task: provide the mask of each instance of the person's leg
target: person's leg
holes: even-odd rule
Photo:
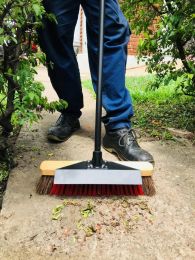
[[[105,8],[105,24],[104,47],[103,74],[103,79],[104,83],[103,88],[103,105],[107,113],[107,114],[103,119],[106,129],[106,134],[103,139],[103,145],[106,150],[116,153],[120,159],[136,161],[147,161],[154,162],[153,157],[146,151],[141,148],[137,142],[135,133],[131,128],[130,119],[133,115],[132,102],[128,91],[125,86],[125,77],[127,53],[127,45],[129,41],[130,31],[128,23],[121,11],[117,0],[107,0]],[[90,66],[94,89],[96,90],[97,83],[98,51],[99,18],[100,8],[99,0],[90,0],[92,1],[82,0],[81,3],[84,9],[86,15],[87,21],[88,50],[89,56]]]
[[[105,8],[105,26],[104,49],[104,62],[103,75],[104,79],[103,94],[103,105],[107,113],[103,120],[107,130],[113,129],[117,129],[125,127],[130,128],[130,119],[133,114],[132,102],[128,91],[125,86],[125,77],[127,54],[127,45],[129,41],[130,31],[128,23],[121,11],[117,0],[107,0]],[[88,51],[91,74],[94,88],[96,90],[97,83],[98,51],[99,18],[99,0],[90,0],[92,1],[83,0],[81,2],[85,12],[87,23]]]
[[[57,23],[44,18],[43,24],[43,28],[39,30],[39,40],[42,50],[46,53],[48,68],[48,73],[52,84],[60,99],[62,99],[68,102],[68,108],[64,111],[60,111],[62,113],[54,126],[49,128],[47,136],[49,140],[56,141],[65,141],[71,136],[74,131],[80,128],[79,118],[81,114],[81,109],[83,106],[83,98],[79,71],[77,62],[73,47],[74,32],[78,16],[80,4],[80,0],[44,0],[43,3],[45,8],[48,13],[54,13]]]
[[[80,0],[44,0],[43,3],[45,8],[48,13],[52,13],[56,16],[57,23],[53,22],[48,19],[44,19],[43,24],[43,28],[39,30],[39,39],[40,45],[42,49],[46,54],[48,65],[48,73],[50,77],[51,82],[58,95],[60,99],[66,100],[68,103],[68,109],[65,111],[78,117],[82,114],[80,110],[83,106],[83,98],[79,71],[77,62],[73,47],[74,32],[78,16],[80,4]]]

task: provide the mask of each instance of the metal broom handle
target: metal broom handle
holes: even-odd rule
[[[101,145],[101,127],[102,107],[102,96],[103,76],[103,67],[104,47],[104,30],[105,10],[105,0],[100,0],[100,14],[99,33],[99,51],[98,70],[98,81],[96,97],[96,110],[95,129],[95,150],[93,156],[93,161],[96,167],[101,166],[102,162]]]

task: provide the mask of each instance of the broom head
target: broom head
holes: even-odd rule
[[[120,161],[116,163],[112,162],[104,162],[101,167],[94,168],[90,161],[85,161],[81,162],[77,161],[45,161],[41,163],[40,170],[42,175],[37,185],[37,189],[36,190],[38,194],[47,194],[61,196],[120,196],[128,196],[132,195],[136,196],[141,195],[148,195],[150,196],[155,194],[155,187],[152,179],[153,165],[147,162],[140,162]]]

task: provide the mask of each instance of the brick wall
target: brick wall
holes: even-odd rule
[[[128,55],[136,55],[136,50],[139,42],[140,36],[138,36],[134,34],[132,34],[130,40],[129,44],[128,45]]]
[[[80,14],[80,42],[79,53],[82,53],[83,49],[83,25],[84,27],[83,22],[83,17],[84,13],[83,15],[83,10],[81,7]]]
[[[136,55],[136,52],[138,44],[140,39],[143,38],[143,35],[136,35],[132,33],[129,44],[128,45],[128,54],[131,55]],[[157,31],[157,21],[159,20],[155,19],[152,24],[149,28],[153,31],[155,31],[153,32]]]

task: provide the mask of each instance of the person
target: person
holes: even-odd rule
[[[39,32],[39,40],[41,48],[46,54],[48,66],[48,74],[52,84],[60,99],[65,99],[68,103],[68,108],[62,112],[55,125],[48,130],[48,139],[58,141],[66,141],[74,132],[80,128],[79,118],[83,107],[83,97],[79,70],[73,46],[74,32],[78,17],[80,6],[83,8],[86,18],[86,26],[87,34],[89,63],[94,90],[96,91],[97,84],[98,58],[98,42],[99,24],[100,0],[43,0],[43,4],[47,12],[55,15],[57,23],[53,22],[48,19],[44,19],[42,28]],[[130,119],[133,115],[132,99],[125,85],[125,76],[127,56],[127,46],[131,35],[129,25],[121,10],[117,0],[105,0],[105,22],[103,71],[104,83],[102,97],[102,102],[106,112],[106,116],[102,117],[102,121],[105,125],[106,133],[103,139],[103,146],[106,150],[116,153],[121,160],[145,161],[154,162],[152,155],[140,147],[137,141],[135,132],[132,128]]]

